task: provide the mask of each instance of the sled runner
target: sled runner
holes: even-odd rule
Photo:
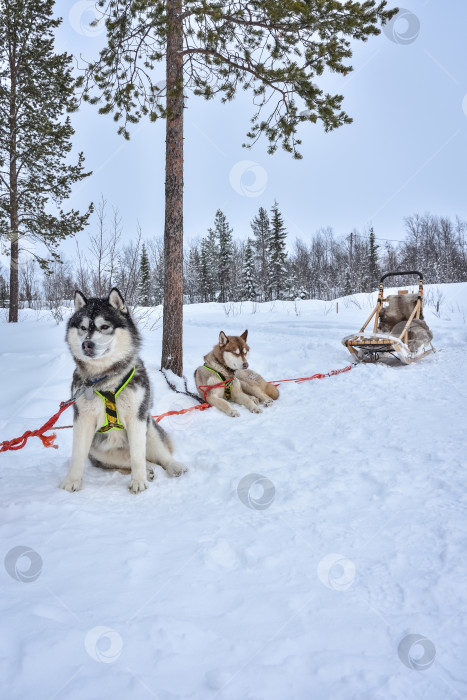
[[[377,361],[383,354],[389,354],[397,358],[404,364],[409,364],[421,358],[435,350],[431,342],[433,335],[424,320],[423,313],[423,274],[417,271],[400,271],[385,273],[381,278],[376,306],[372,313],[358,333],[345,337],[342,342],[359,361]],[[407,290],[399,290],[397,295],[389,295],[384,299],[384,281],[387,277],[417,275],[419,279],[419,289],[418,294],[409,294]],[[373,332],[366,330],[374,316]]]

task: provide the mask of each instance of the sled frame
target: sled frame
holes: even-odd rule
[[[408,348],[408,331],[414,318],[419,319],[423,309],[423,274],[418,271],[399,271],[385,273],[380,279],[378,296],[375,308],[360,330],[357,335],[347,337],[342,342],[358,360],[371,359],[376,362],[380,354],[389,353],[394,355],[404,363],[409,364],[420,359],[435,350],[432,346],[423,352],[413,355]],[[398,337],[389,337],[377,332],[379,317],[384,302],[390,301],[384,295],[384,280],[389,277],[408,275],[417,275],[419,279],[419,287],[417,300],[414,308],[402,331]],[[373,331],[371,335],[364,332],[374,317]]]

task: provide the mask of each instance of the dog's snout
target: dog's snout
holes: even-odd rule
[[[243,369],[247,369],[249,365],[248,366],[248,362],[244,361],[246,362],[243,362],[243,366],[242,367]]]
[[[85,340],[82,344],[83,351],[86,353],[92,352],[93,351],[95,347],[95,343],[93,341],[89,340]]]

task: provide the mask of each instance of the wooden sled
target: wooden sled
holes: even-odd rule
[[[409,348],[408,334],[414,319],[423,319],[423,274],[417,271],[400,271],[398,272],[389,272],[382,276],[379,285],[379,292],[376,306],[372,313],[358,333],[345,337],[341,342],[358,361],[377,361],[382,356],[389,354],[397,358],[404,364],[409,364],[420,359],[435,350],[430,340],[429,346],[423,345],[414,352]],[[391,295],[384,299],[384,280],[391,276],[405,276],[408,275],[419,275],[419,289],[418,294],[408,295],[404,300],[405,309],[413,307],[408,318],[402,318],[406,322],[401,334],[393,335],[389,332],[382,332],[380,326],[380,314],[384,308],[387,314],[396,314],[401,304],[398,304],[398,297],[407,294],[407,290],[399,290],[398,295]],[[373,332],[366,330],[374,316]],[[382,307],[384,303],[388,303],[388,307]]]

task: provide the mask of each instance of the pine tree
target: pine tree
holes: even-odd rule
[[[213,301],[217,299],[219,274],[219,247],[216,234],[213,229],[209,229],[207,237],[203,238],[201,245],[201,257],[202,261],[201,278],[204,300],[207,301]]]
[[[204,302],[210,301],[208,289],[209,287],[208,260],[208,246],[206,238],[201,239],[200,252],[201,265],[200,272],[200,287],[202,299],[203,303]]]
[[[192,244],[189,250],[185,265],[184,284],[185,293],[189,298],[189,303],[198,303],[203,301],[203,296],[201,291],[202,285],[202,263],[200,253],[196,244]]]
[[[350,40],[365,40],[380,33],[379,24],[385,24],[398,10],[385,10],[386,0],[341,3],[336,1],[311,0],[299,3],[294,0],[225,3],[209,0],[98,0],[106,22],[108,42],[96,61],[90,64],[83,82],[86,100],[101,104],[100,113],[113,113],[116,121],[121,121],[119,132],[128,139],[130,126],[146,115],[152,122],[161,117],[166,119],[165,233],[165,279],[162,366],[182,376],[183,280],[183,124],[185,89],[208,100],[219,94],[223,102],[232,101],[238,89],[252,90],[255,111],[247,137],[251,146],[263,133],[269,141],[269,152],[273,153],[279,145],[299,158],[297,129],[302,122],[321,122],[327,132],[352,121],[341,107],[343,96],[326,93],[316,85],[316,78],[328,68],[344,75],[353,69],[347,60],[352,56]],[[166,63],[166,87],[161,91],[158,72],[151,72],[161,60]]]
[[[157,305],[161,305],[163,302],[164,276],[163,253],[163,241],[161,237],[156,238],[152,238],[147,245],[150,273],[151,304]]]
[[[369,236],[369,258],[368,263],[369,281],[369,285],[371,289],[379,280],[380,276],[379,257],[378,252],[379,246],[376,242],[373,226],[372,228],[371,226]]]
[[[302,290],[299,287],[297,272],[296,268],[292,260],[288,260],[285,268],[285,272],[283,277],[284,283],[282,295],[282,298],[288,300],[293,300],[297,298],[300,294]]]
[[[243,271],[245,250],[246,246],[243,241],[233,241],[233,258],[231,270],[231,288],[229,294],[229,300],[235,301],[239,301],[243,299],[244,288],[243,281]]]
[[[151,306],[151,273],[149,259],[147,253],[145,244],[143,242],[140,261],[139,278],[139,290],[138,301],[139,305],[146,307]]]
[[[216,213],[215,217],[214,230],[217,239],[219,255],[218,264],[219,290],[220,289],[219,301],[224,302],[228,301],[230,297],[232,273],[233,255],[233,248],[232,231],[223,212],[219,209]]]
[[[92,207],[83,215],[72,209],[66,212],[61,209],[62,202],[70,196],[72,185],[90,174],[83,172],[83,154],[79,153],[77,165],[66,164],[65,160],[72,149],[71,138],[74,133],[69,117],[64,118],[64,113],[76,109],[75,86],[70,67],[72,55],[55,53],[53,31],[60,25],[61,19],[53,19],[54,0],[4,0],[0,14],[0,234],[10,239],[10,303],[9,322],[18,321],[18,301],[19,287],[18,268],[21,239],[31,239],[42,242],[53,260],[60,260],[56,248],[63,239],[80,231],[87,222]],[[43,269],[47,269],[48,261],[36,254],[37,260]]]
[[[242,298],[251,301],[255,301],[257,297],[255,285],[255,271],[253,242],[249,237],[247,243],[245,250],[242,274],[243,280],[243,293]]]
[[[256,269],[257,289],[259,293],[261,302],[270,299],[270,283],[269,256],[270,234],[270,223],[267,211],[262,207],[260,207],[257,216],[252,219],[251,226],[254,237],[254,242]]]
[[[279,210],[277,202],[275,201],[271,211],[271,217],[269,247],[268,255],[270,263],[270,271],[269,280],[271,299],[279,299],[283,298],[286,287],[286,281],[287,273],[286,262],[287,258],[286,243],[287,232],[284,225],[282,216]]]
[[[164,297],[163,298],[164,290],[164,269],[162,256],[157,262],[157,266],[152,270],[151,275],[151,285],[153,292],[153,300],[155,305],[162,305]]]
[[[6,274],[3,273],[3,269],[0,269],[0,308],[6,308],[9,297],[9,292]]]

